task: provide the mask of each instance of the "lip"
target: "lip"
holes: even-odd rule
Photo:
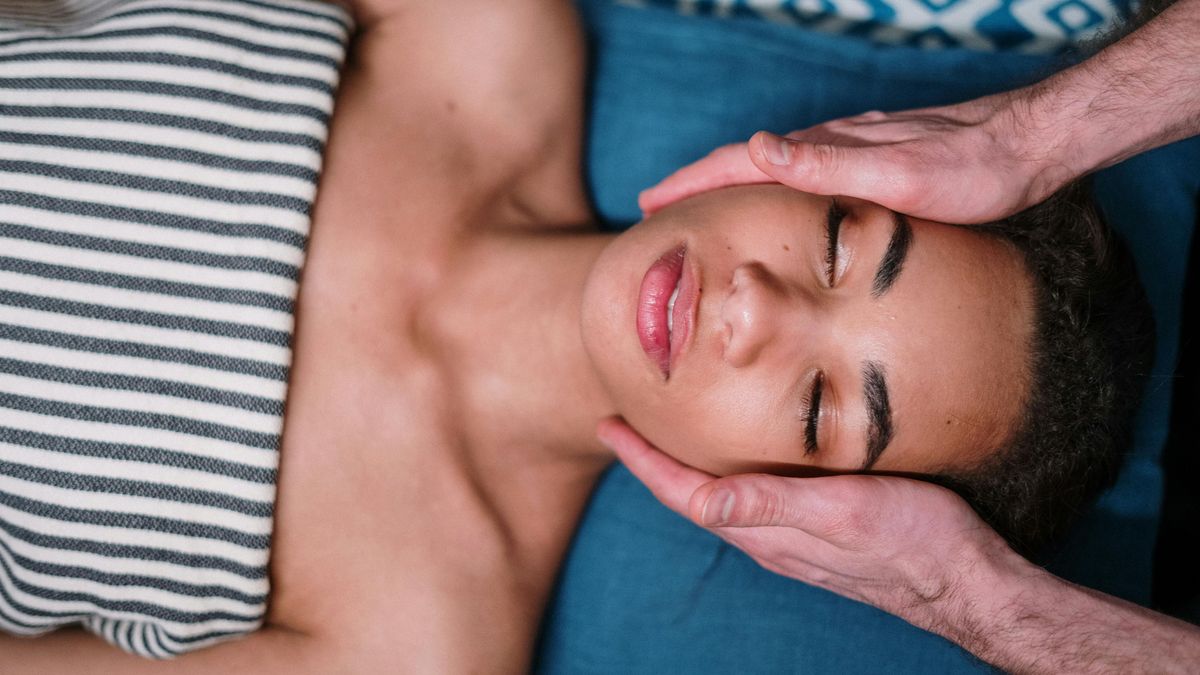
[[[673,310],[670,359],[669,369],[674,372],[679,361],[687,352],[690,345],[697,314],[700,291],[694,258],[685,255],[679,285],[679,292]]]
[[[636,328],[639,340],[644,352],[663,374],[664,378],[668,378],[688,344],[693,329],[698,291],[694,273],[687,257],[685,246],[679,245],[660,256],[648,269],[643,278],[639,291],[636,315]],[[678,284],[679,289],[670,323],[667,316],[669,299]]]

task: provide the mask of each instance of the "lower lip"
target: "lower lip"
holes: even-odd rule
[[[682,245],[662,255],[649,267],[642,281],[639,293],[636,317],[636,327],[640,343],[644,351],[665,377],[669,377],[671,370],[690,331],[692,318],[690,310],[695,301],[695,285],[685,265],[686,250]],[[674,307],[674,315],[671,320],[673,330],[668,328],[668,300],[678,284],[679,292]]]

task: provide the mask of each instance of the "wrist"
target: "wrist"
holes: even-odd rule
[[[1159,146],[1200,133],[1200,74],[1195,67],[1200,60],[1200,44],[1193,38],[1200,25],[1200,2],[1181,2],[1167,8],[1158,19],[1080,63],[1035,84],[1010,93],[1006,99],[1024,154],[1034,159],[1040,170],[1060,185]]]
[[[994,167],[1007,175],[1016,190],[1012,211],[1017,211],[1039,203],[1064,186],[1092,169],[1078,152],[1078,134],[1069,117],[1062,116],[1060,105],[1056,102],[1060,95],[1048,80],[1031,86],[978,99],[974,102],[981,110],[981,126],[995,149],[988,153],[999,161]]]
[[[1020,164],[1029,186],[1028,205],[1039,203],[1067,184],[1106,165],[1123,151],[1120,145],[1124,137],[1120,134],[1100,133],[1102,126],[1091,113],[1090,108],[1096,95],[1084,74],[1068,70],[1035,84],[1005,94],[996,116],[997,125],[1005,128],[1010,155]]]
[[[1017,554],[999,539],[971,552],[961,567],[952,592],[938,609],[937,615],[929,617],[932,624],[924,627],[952,641],[989,663],[1000,664],[1009,660],[1005,650],[1022,616],[1026,616],[1039,603],[1049,598],[1053,577],[1048,572]]]

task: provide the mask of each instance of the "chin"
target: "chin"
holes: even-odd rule
[[[641,376],[644,357],[636,340],[634,319],[636,286],[631,287],[631,268],[625,234],[613,239],[593,264],[584,286],[580,317],[583,346],[603,386],[616,401],[626,400],[632,387],[645,385]]]

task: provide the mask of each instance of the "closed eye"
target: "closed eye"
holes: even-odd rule
[[[837,250],[841,224],[847,213],[839,204],[835,198],[831,202],[826,221],[826,249],[825,260],[827,280],[830,286],[834,285],[837,266]]]
[[[804,433],[805,455],[811,455],[817,452],[818,446],[818,424],[821,407],[821,400],[824,388],[824,374],[819,372],[813,381],[812,387],[803,404],[805,426]]]

